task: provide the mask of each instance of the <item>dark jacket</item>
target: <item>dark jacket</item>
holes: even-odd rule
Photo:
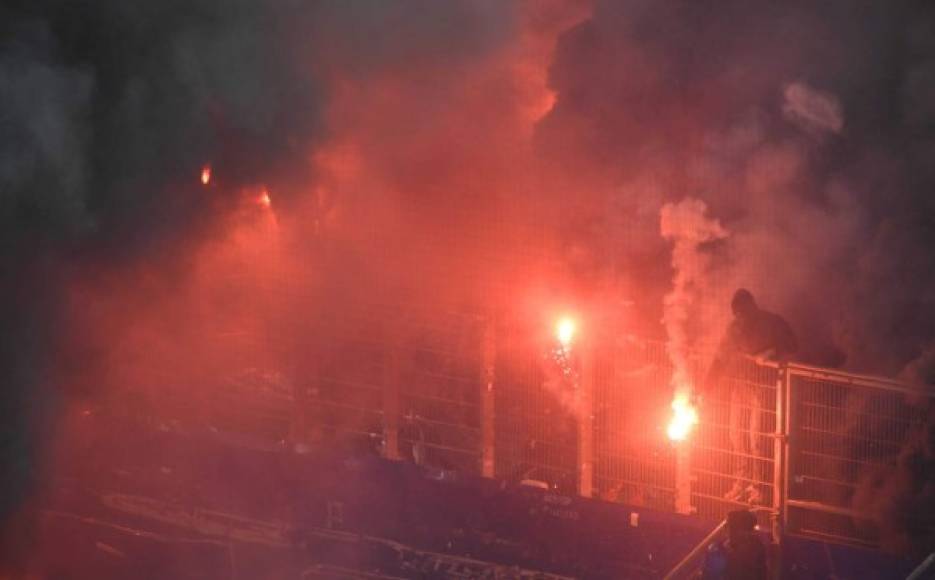
[[[768,571],[765,548],[757,536],[751,532],[734,537],[731,542],[717,543],[709,547],[703,567],[701,580],[766,580],[768,576]]]
[[[748,533],[732,539],[727,552],[726,580],[767,580],[767,566],[765,549],[759,538],[754,533]]]
[[[766,356],[773,360],[785,360],[796,352],[798,346],[796,337],[787,321],[778,315],[758,308],[754,313],[743,319],[735,318],[728,329],[725,339],[726,343],[721,348],[751,356]]]
[[[749,316],[733,319],[719,347],[708,376],[709,381],[718,379],[732,358],[742,355],[753,356],[762,356],[771,360],[786,361],[796,352],[798,344],[796,337],[787,321],[777,314],[757,308]]]

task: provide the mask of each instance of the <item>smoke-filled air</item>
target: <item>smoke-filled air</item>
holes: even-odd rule
[[[525,352],[553,339],[555,319],[573,316],[561,345],[544,348],[534,373],[559,412],[581,421],[580,354],[611,321],[617,335],[663,342],[672,372],[661,408],[646,411],[664,427],[673,393],[680,409],[699,387],[689,375],[693,352],[706,364],[730,322],[733,291],[747,287],[762,306],[783,315],[798,337],[798,363],[892,378],[924,388],[935,381],[935,7],[925,2],[722,1],[714,4],[675,0],[253,0],[125,1],[11,0],[0,8],[0,418],[2,559],[13,571],[30,567],[42,542],[41,507],[65,461],[62,449],[101,407],[117,408],[122,417],[196,425],[216,410],[217,393],[242,382],[289,390],[338,364],[364,374],[367,364],[335,346],[351,340],[427,341],[422,321],[439,313],[470,312],[527,339],[498,343],[497,368],[510,368],[502,351]],[[891,469],[869,470],[848,503],[884,522],[888,547],[900,554],[933,549],[912,505],[934,506],[932,422],[918,424]],[[931,421],[925,396],[910,401]]]

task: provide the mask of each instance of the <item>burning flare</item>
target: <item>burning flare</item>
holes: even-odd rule
[[[258,199],[259,204],[266,208],[270,208],[272,203],[271,198],[267,190],[263,189]]]
[[[209,165],[205,165],[201,171],[201,182],[204,186],[208,185],[211,179],[211,168]]]
[[[694,427],[699,421],[698,414],[688,397],[682,394],[678,394],[672,401],[673,416],[668,425],[667,432],[669,438],[674,441],[682,441],[686,439]]]
[[[571,317],[563,317],[556,323],[555,334],[556,338],[563,348],[567,349],[570,345],[576,333],[576,323]]]

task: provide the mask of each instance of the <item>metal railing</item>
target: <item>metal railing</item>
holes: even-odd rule
[[[688,577],[697,571],[702,565],[711,545],[726,539],[728,530],[727,529],[728,520],[725,518],[674,567],[664,578],[664,580],[677,580]]]
[[[774,364],[760,364],[747,359],[738,359],[731,364],[726,374],[706,398],[700,414],[701,421],[697,434],[691,439],[692,506],[700,515],[721,519],[729,511],[745,505],[776,506],[778,502],[777,491],[776,458],[777,416],[782,407],[776,403],[780,382],[780,369]]]
[[[788,425],[788,465],[784,480],[787,496],[783,518],[787,531],[816,536],[831,540],[877,545],[880,540],[878,522],[881,515],[874,508],[882,492],[879,487],[895,469],[905,446],[926,426],[926,416],[933,402],[933,393],[899,382],[801,365],[789,365],[787,378],[789,418]]]
[[[895,381],[794,364],[759,363],[744,359],[732,364],[716,388],[707,393],[700,408],[700,423],[687,442],[673,444],[663,431],[670,414],[672,368],[662,342],[613,337],[577,344],[563,353],[518,326],[460,313],[411,313],[402,321],[373,332],[347,333],[311,358],[305,375],[288,384],[269,376],[244,377],[226,387],[225,404],[216,405],[215,419],[223,428],[247,430],[310,444],[337,444],[431,467],[518,482],[532,480],[560,492],[697,515],[718,522],[731,510],[755,504],[787,532],[874,546],[879,540],[874,511],[867,506],[875,476],[896,464],[906,437],[923,426],[933,395]],[[699,385],[711,358],[696,352],[689,371]]]

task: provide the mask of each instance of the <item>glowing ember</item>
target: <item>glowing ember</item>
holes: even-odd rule
[[[208,185],[211,179],[211,167],[207,165],[202,168],[201,173],[201,181],[203,185]]]
[[[669,438],[674,441],[681,441],[686,439],[699,420],[697,411],[691,403],[686,395],[678,394],[672,402],[673,416],[668,425],[667,432]]]
[[[568,317],[563,317],[556,325],[555,334],[556,332],[556,338],[563,347],[567,348],[571,343],[576,332],[576,325],[574,320]]]

